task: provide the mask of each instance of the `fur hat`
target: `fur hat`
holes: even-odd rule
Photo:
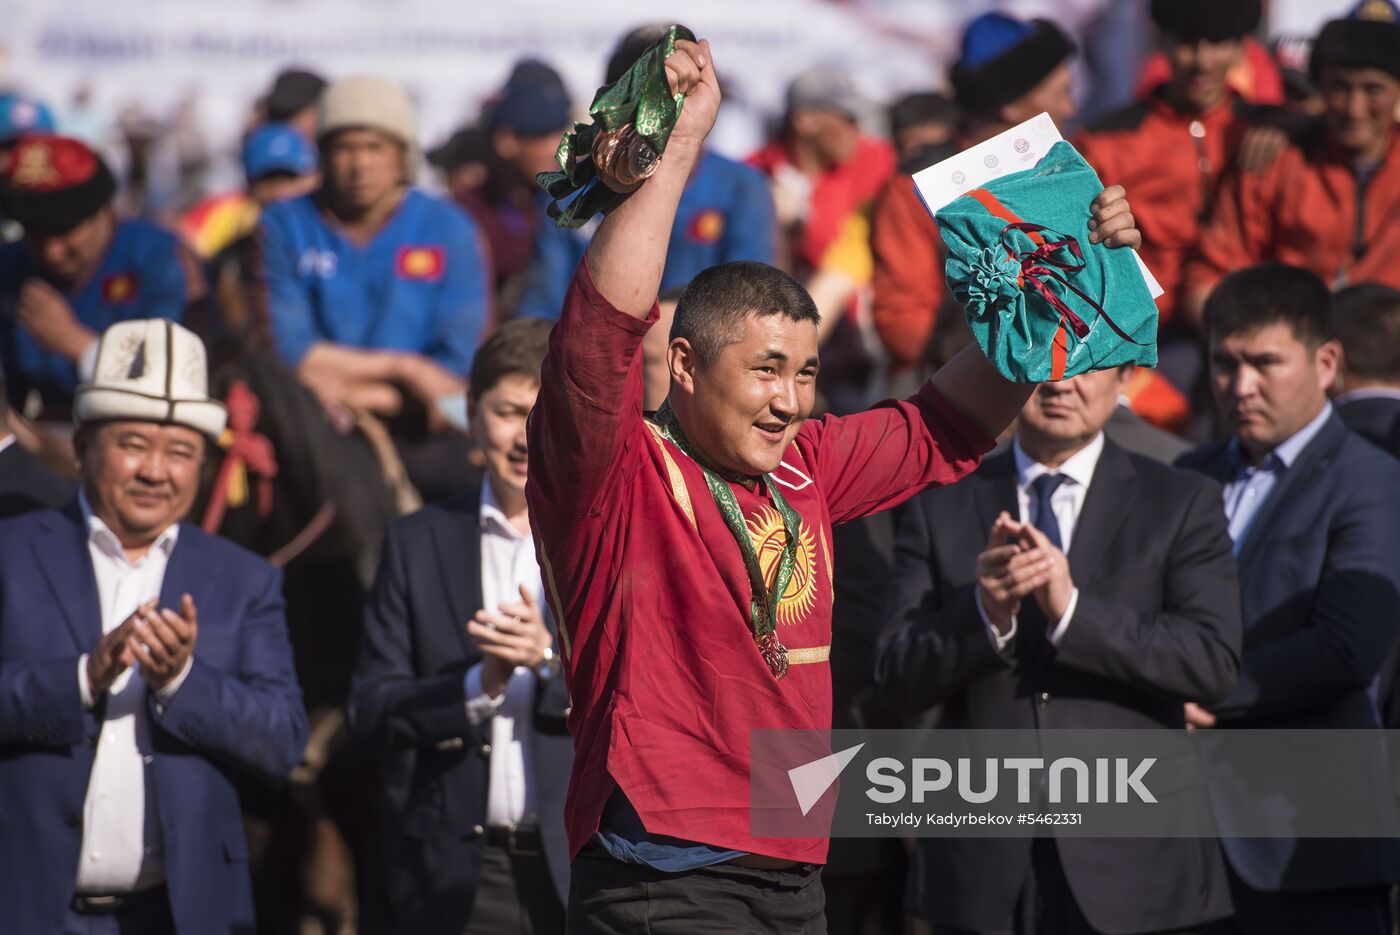
[[[1261,14],[1260,0],[1152,0],[1150,10],[1153,21],[1163,33],[1187,42],[1202,40],[1217,42],[1241,39],[1258,28]]]
[[[1362,0],[1350,12],[1346,18],[1330,21],[1323,27],[1312,48],[1309,67],[1314,82],[1320,84],[1321,70],[1329,66],[1352,69],[1378,69],[1400,79],[1400,11],[1390,0]]]
[[[1025,21],[1000,13],[992,12],[976,17],[965,30],[962,43],[962,57],[951,69],[950,80],[959,106],[965,113],[989,114],[1029,92],[1076,51],[1073,43],[1058,26],[1044,19]]]
[[[318,143],[323,144],[329,136],[340,130],[359,128],[378,130],[398,140],[405,147],[405,173],[410,183],[416,176],[420,161],[420,153],[417,137],[414,107],[406,91],[400,86],[384,78],[372,76],[355,76],[332,83],[321,95],[317,135]]]
[[[166,319],[141,319],[118,322],[109,327],[100,339],[92,381],[78,386],[74,404],[74,420],[77,425],[116,420],[145,421],[186,426],[216,439],[225,427],[227,414],[223,403],[209,397],[206,349],[200,338],[184,327]]]
[[[109,204],[116,190],[115,180],[100,156],[79,140],[50,134],[35,134],[23,137],[8,154],[0,168],[0,210],[30,233],[47,234],[64,234]]]

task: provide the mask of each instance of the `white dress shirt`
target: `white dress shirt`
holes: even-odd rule
[[[76,882],[78,893],[97,895],[133,892],[155,886],[166,879],[157,798],[147,778],[153,751],[150,722],[146,707],[147,685],[138,673],[139,663],[122,673],[110,686],[84,805],[82,844]],[[85,494],[80,494],[80,505],[88,532],[88,545],[97,586],[103,634],[116,629],[141,603],[160,595],[169,558],[178,540],[179,525],[171,524],[136,563],[128,560],[116,535],[91,510]],[[87,676],[87,653],[79,659],[78,676],[80,696],[88,709],[96,704]],[[189,672],[189,665],[159,696],[167,704]]]
[[[464,679],[468,718],[474,725],[492,715],[489,766],[487,821],[488,825],[530,825],[538,822],[532,723],[536,676],[532,668],[517,666],[507,682],[505,692],[493,699],[483,691],[481,662],[471,667]],[[519,589],[523,584],[546,614],[542,581],[532,536],[515,529],[501,509],[488,482],[483,483],[480,510],[481,538],[481,587],[484,609],[496,612],[501,603],[521,603]]]
[[[1050,502],[1060,533],[1062,551],[1067,556],[1071,548],[1075,527],[1104,445],[1104,435],[1101,431],[1091,442],[1054,470],[1035,461],[1025,453],[1017,440],[1013,441],[1012,447],[1017,473],[1018,522],[1035,524],[1040,517],[1033,515],[1037,505],[1032,502],[1030,487],[1043,474],[1056,473],[1066,478],[1051,495]],[[1074,586],[1062,617],[1051,628],[1048,638],[1053,646],[1058,648],[1073,617],[1079,595],[1078,588]],[[999,633],[991,623],[982,605],[979,591],[977,605],[993,643],[998,651],[1003,651],[1017,632],[1017,617],[1012,615],[1010,628],[1005,634]]]

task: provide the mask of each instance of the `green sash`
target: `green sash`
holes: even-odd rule
[[[783,521],[785,540],[772,588],[766,586],[756,549],[748,533],[742,511],[728,482],[707,466],[697,455],[685,436],[667,400],[654,415],[654,422],[673,443],[701,469],[715,504],[741,551],[751,586],[752,597],[750,612],[751,629],[762,656],[775,678],[782,679],[788,670],[787,649],[778,640],[776,631],[778,603],[790,583],[795,567],[800,520],[769,475],[764,475],[763,480]]]

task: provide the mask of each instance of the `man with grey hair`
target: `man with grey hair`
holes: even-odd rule
[[[117,323],[100,338],[93,381],[79,387],[75,398],[76,444],[83,479],[79,497],[63,509],[46,509],[0,523],[0,750],[0,892],[9,931],[95,934],[253,931],[254,922],[247,850],[233,774],[238,770],[283,779],[300,760],[308,731],[286,631],[280,573],[264,560],[181,520],[193,504],[207,447],[225,428],[225,407],[208,396],[205,348],[197,336],[171,321],[155,319]]]

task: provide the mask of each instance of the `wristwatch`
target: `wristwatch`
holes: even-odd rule
[[[543,657],[534,667],[534,671],[537,677],[543,681],[548,681],[558,676],[562,670],[562,663],[559,656],[552,647],[546,647],[543,652]]]

